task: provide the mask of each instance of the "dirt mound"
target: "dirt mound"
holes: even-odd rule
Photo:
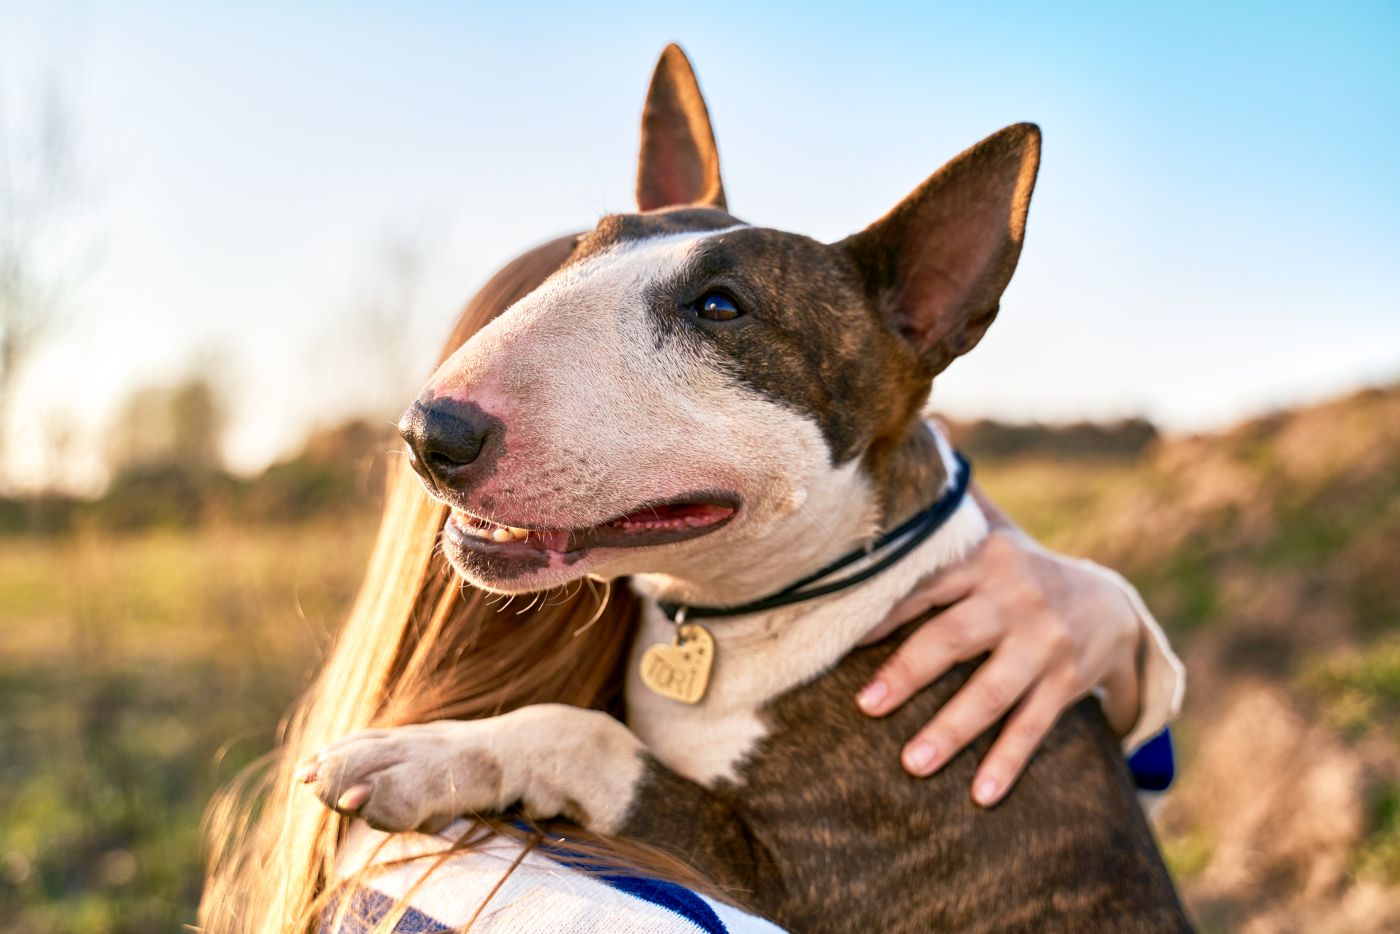
[[[1400,465],[1400,386],[1363,392],[1330,403],[1251,420],[1219,435],[1158,440],[1132,465],[1096,465],[1083,459],[1014,458],[982,465],[987,488],[1052,545],[1120,568],[1139,585],[1188,664],[1188,700],[1177,731],[1183,776],[1157,816],[1160,833],[1184,893],[1203,929],[1266,931],[1375,931],[1400,929]]]

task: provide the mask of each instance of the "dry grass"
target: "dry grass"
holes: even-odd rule
[[[313,669],[358,580],[372,529],[372,517],[349,523],[323,522],[288,528],[209,527],[195,531],[159,531],[127,536],[91,533],[56,540],[0,539],[0,792],[0,930],[18,933],[168,931],[192,921],[202,871],[197,822],[216,785],[270,747],[276,722]]]

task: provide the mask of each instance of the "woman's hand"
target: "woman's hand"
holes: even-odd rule
[[[1098,687],[1109,724],[1121,737],[1137,720],[1139,695],[1137,659],[1141,630],[1135,609],[1117,584],[1092,566],[1051,553],[1037,545],[976,490],[992,531],[978,550],[962,562],[929,576],[898,604],[867,641],[872,641],[937,607],[946,607],[913,632],[857,697],[862,710],[873,717],[888,714],[957,663],[990,652],[990,657],[904,748],[901,761],[912,775],[929,776],[1010,711],[1010,716],[974,777],[972,797],[981,806],[993,805],[1007,792],[1062,711]]]

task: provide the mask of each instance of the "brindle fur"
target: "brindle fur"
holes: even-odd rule
[[[910,778],[899,766],[900,745],[963,685],[976,664],[958,666],[878,726],[861,715],[850,699],[913,628],[908,627],[885,641],[853,652],[827,675],[773,700],[764,712],[771,729],[733,781],[707,789],[652,761],[622,833],[671,849],[734,890],[754,909],[796,932],[1182,931],[1190,929],[1134,794],[1121,755],[1096,701],[1086,700],[1065,713],[1011,793],[994,809],[979,808],[968,795],[975,769],[996,735],[984,735],[930,779]]]

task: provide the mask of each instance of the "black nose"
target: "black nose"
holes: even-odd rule
[[[470,484],[474,466],[479,464],[490,439],[499,432],[500,422],[472,404],[443,398],[415,402],[401,417],[398,427],[410,450],[410,463],[419,474],[436,485],[462,489]]]

